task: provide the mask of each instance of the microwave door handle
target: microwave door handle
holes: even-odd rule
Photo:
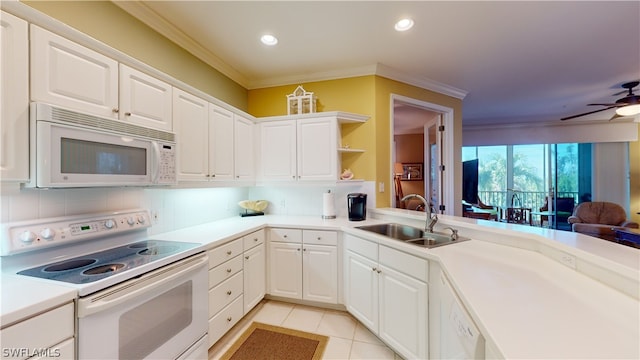
[[[159,180],[161,163],[160,165],[161,159],[160,146],[158,142],[157,141],[153,141],[151,143],[152,145],[152,149],[153,153],[151,167],[152,165],[152,178],[151,180],[152,184],[157,184]]]

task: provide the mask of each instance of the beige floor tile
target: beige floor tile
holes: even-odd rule
[[[393,351],[386,346],[362,342],[354,341],[351,348],[350,359],[382,359],[395,360],[395,355]]]
[[[323,359],[328,359],[342,360],[349,359],[351,349],[352,341],[351,339],[347,339],[335,337],[330,337],[326,348],[323,354]]]
[[[321,320],[316,332],[323,335],[348,339],[353,339],[357,322],[351,316],[346,313],[332,312],[325,312]]]
[[[281,302],[271,301],[266,301],[263,305],[261,309],[252,317],[252,321],[260,322],[272,325],[281,326],[295,306],[296,305]]]
[[[383,345],[383,343],[368,329],[360,323],[358,322],[355,329],[354,340],[356,341],[379,345]]]
[[[315,332],[321,320],[324,313],[322,309],[305,306],[296,305],[282,324],[283,327],[310,332]]]

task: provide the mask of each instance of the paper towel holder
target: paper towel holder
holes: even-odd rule
[[[322,219],[336,219],[335,204],[335,200],[333,199],[333,195],[329,189],[327,192],[323,194],[323,210]]]

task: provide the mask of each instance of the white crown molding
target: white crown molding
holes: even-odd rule
[[[442,83],[438,82],[434,80],[419,76],[416,76],[396,69],[383,64],[377,64],[376,75],[384,77],[418,87],[460,99],[464,99],[468,93],[467,91]]]
[[[234,81],[246,88],[249,82],[246,77],[185,33],[173,24],[158,14],[143,3],[139,1],[111,1],[117,6],[137,19],[186,50],[195,56]]]
[[[252,81],[250,83],[248,89],[253,89],[278,86],[320,81],[333,80],[337,79],[371,75],[376,75],[376,65],[368,65],[366,66],[340,69],[321,72],[300,74],[294,75],[289,75],[281,77],[276,77]]]

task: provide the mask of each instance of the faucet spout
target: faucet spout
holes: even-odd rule
[[[416,198],[420,200],[424,203],[426,216],[425,227],[425,232],[432,233],[434,227],[438,220],[437,214],[431,214],[431,210],[430,205],[426,199],[422,196],[417,194],[410,194],[403,197],[400,201],[405,201],[412,198]]]

